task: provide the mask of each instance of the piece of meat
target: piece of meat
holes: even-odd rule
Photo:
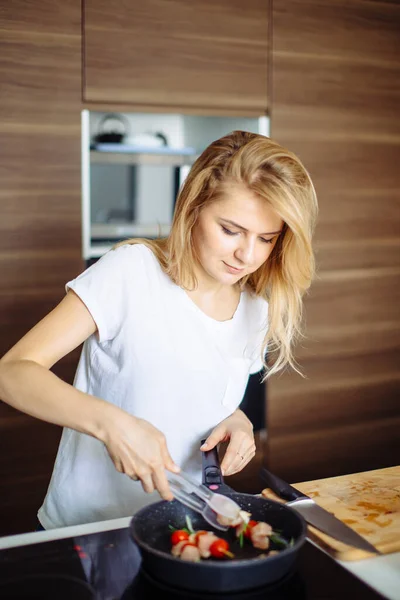
[[[269,537],[272,533],[272,527],[268,524],[264,522],[258,522],[251,530],[250,534],[250,538],[253,545],[256,548],[264,550],[269,548],[270,542]]]
[[[190,562],[196,562],[200,561],[201,557],[199,549],[195,544],[186,543],[183,548],[181,553],[180,556],[181,559]]]
[[[258,549],[265,550],[269,548],[270,542],[269,537],[267,536],[251,536],[251,540],[254,547]]]
[[[273,531],[272,527],[268,523],[261,521],[259,521],[251,530],[251,534],[268,536],[272,535]]]
[[[238,515],[234,517],[227,517],[217,514],[216,518],[218,522],[219,523],[224,526],[229,527],[234,527],[238,525],[243,522],[242,518]]]
[[[211,554],[209,549],[212,543],[220,538],[213,533],[209,532],[198,537],[197,544],[200,554],[202,558],[209,558]]]
[[[244,523],[246,524],[250,518],[251,515],[248,511],[240,510],[237,515],[231,517],[227,517],[217,514],[217,520],[221,525],[231,527],[235,527],[239,526]]]
[[[189,535],[188,541],[197,545],[198,539],[200,536],[208,533],[210,533],[205,530],[199,530]]]
[[[188,541],[186,540],[184,540],[172,546],[171,550],[171,554],[174,556],[179,557],[181,553],[183,547]]]

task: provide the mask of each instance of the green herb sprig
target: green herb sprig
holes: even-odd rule
[[[194,534],[195,532],[192,522],[188,514],[187,516],[186,514],[185,518],[187,526],[187,528],[190,534]]]

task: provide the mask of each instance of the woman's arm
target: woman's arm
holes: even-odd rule
[[[97,330],[96,325],[85,305],[73,292],[69,292],[54,310],[53,310],[37,324],[14,346],[8,351],[0,361],[0,398],[15,408],[40,419],[62,426],[66,426],[97,437],[101,424],[98,418],[100,412],[104,409],[103,402],[79,391],[60,379],[49,370],[57,361],[77,347]]]
[[[8,351],[0,361],[0,398],[15,408],[36,418],[88,434],[104,442],[117,470],[135,479],[141,479],[145,491],[152,492],[156,488],[164,499],[172,499],[164,468],[179,471],[169,454],[163,434],[148,422],[136,418],[110,403],[80,391],[60,379],[50,371],[51,367],[64,356],[76,348],[97,330],[96,324],[85,305],[74,292],[70,291],[55,309],[30,330],[19,342]]]

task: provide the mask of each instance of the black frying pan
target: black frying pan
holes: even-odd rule
[[[217,451],[215,449],[203,454],[203,483],[212,490],[230,497],[245,510],[251,513],[253,519],[267,522],[287,540],[294,540],[293,545],[272,556],[260,556],[262,551],[255,549],[247,539],[242,548],[235,539],[233,530],[225,532],[216,529],[216,535],[229,540],[231,550],[235,555],[234,559],[206,559],[196,563],[187,562],[171,555],[170,526],[178,528],[186,527],[185,516],[189,516],[195,530],[203,529],[210,530],[210,526],[200,514],[188,508],[176,500],[156,502],[139,510],[133,517],[130,524],[130,531],[133,539],[139,547],[142,557],[142,563],[146,572],[158,580],[173,586],[189,590],[213,592],[228,592],[245,590],[264,586],[282,579],[293,567],[299,550],[306,540],[306,522],[299,514],[289,507],[274,501],[248,494],[235,492],[224,483],[220,469]]]

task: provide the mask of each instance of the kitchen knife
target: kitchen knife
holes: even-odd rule
[[[302,515],[306,522],[336,539],[344,543],[371,553],[380,554],[378,550],[364,538],[328,511],[320,506],[311,498],[304,494],[269,471],[265,468],[261,468],[260,477],[265,481],[270,489],[280,497],[288,502],[286,504]]]

